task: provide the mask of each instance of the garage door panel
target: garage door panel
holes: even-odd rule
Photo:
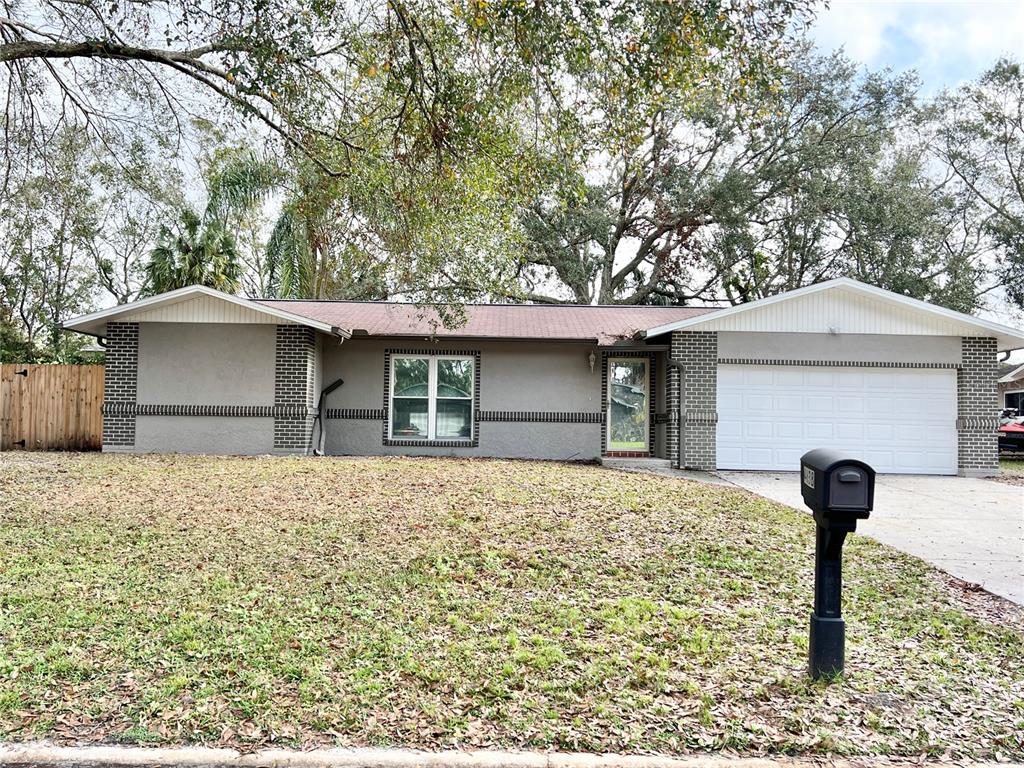
[[[749,386],[754,385],[772,385],[774,382],[774,374],[772,370],[765,368],[749,368],[743,373],[742,380],[743,383]]]
[[[870,397],[866,399],[865,412],[869,417],[876,418],[879,416],[890,416],[899,411],[891,397]]]
[[[752,394],[744,395],[740,392],[739,402],[742,402],[745,409],[749,411],[753,410],[765,412],[773,408],[773,398],[769,395],[758,395]]]
[[[836,439],[849,442],[852,441],[859,442],[863,440],[865,436],[865,425],[861,423],[841,422],[836,425]]]
[[[773,431],[772,423],[767,421],[753,421],[745,424],[744,432],[747,438],[768,438],[772,437]]]
[[[742,453],[744,463],[755,464],[763,464],[772,463],[774,459],[771,448],[743,448]]]
[[[819,423],[811,422],[807,424],[805,435],[808,439],[819,440],[830,440],[834,438],[835,430],[833,423]]]
[[[775,386],[783,388],[788,387],[801,387],[805,385],[805,369],[795,368],[787,370],[777,370],[773,383]]]
[[[814,447],[832,447],[863,458],[881,472],[956,474],[957,455],[955,371],[944,369],[909,369],[905,370],[779,366],[737,366],[719,365],[718,403],[721,416],[718,428],[718,467],[728,469],[796,470],[801,454]]]
[[[805,410],[809,413],[832,413],[835,409],[835,399],[831,396],[811,393],[804,399]]]
[[[897,430],[893,424],[888,424],[868,423],[865,428],[865,437],[870,441],[884,441],[889,442],[895,439]]]
[[[803,382],[805,386],[826,388],[831,389],[835,387],[834,375],[828,368],[821,369],[807,369],[807,373],[805,373]]]
[[[729,419],[725,420],[720,419],[718,426],[718,432],[719,438],[731,438],[743,436],[743,424],[738,420]]]
[[[789,438],[802,438],[805,434],[805,425],[799,422],[787,422],[777,422],[774,426],[774,433],[776,437]]]
[[[786,412],[800,413],[803,409],[803,401],[799,394],[783,394],[774,398],[774,407],[776,411],[785,413]]]

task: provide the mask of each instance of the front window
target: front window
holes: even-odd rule
[[[1016,392],[1007,392],[1004,396],[1004,407],[1007,408],[1017,409],[1018,413],[1024,412],[1024,391],[1018,391]]]
[[[393,439],[426,440],[472,440],[473,416],[474,358],[450,356],[417,356],[397,355],[392,357],[391,383],[390,434]]]

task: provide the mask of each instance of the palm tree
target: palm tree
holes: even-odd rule
[[[161,227],[160,241],[150,254],[150,259],[146,266],[146,295],[152,295],[191,285],[201,285],[229,293],[237,292],[240,282],[241,272],[235,240],[232,234],[215,222],[204,222],[200,216],[190,209],[182,209],[177,228]]]
[[[210,196],[206,214],[206,220],[226,223],[249,213],[274,193],[284,193],[280,214],[272,229],[265,248],[263,284],[269,297],[376,299],[387,298],[386,264],[372,258],[349,241],[345,207],[337,202],[345,197],[336,186],[344,182],[309,171],[289,174],[277,159],[260,157],[253,152],[240,152],[226,159],[209,180]]]

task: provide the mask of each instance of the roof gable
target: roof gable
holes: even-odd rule
[[[339,331],[327,324],[291,313],[283,309],[263,306],[257,302],[224,293],[202,286],[189,286],[184,288],[75,318],[65,323],[64,328],[100,336],[105,335],[107,322],[155,322],[302,325],[330,333]]]
[[[1024,335],[1014,329],[858,282],[847,277],[834,280],[749,303],[728,308],[710,315],[652,328],[645,333],[648,337],[683,329],[714,331],[776,332],[948,336],[977,336],[996,337],[999,349],[1013,349],[1024,347]]]

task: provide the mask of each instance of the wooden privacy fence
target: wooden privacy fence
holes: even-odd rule
[[[19,450],[100,450],[102,441],[102,407],[105,369],[100,365],[1,364],[0,369],[0,451]]]

